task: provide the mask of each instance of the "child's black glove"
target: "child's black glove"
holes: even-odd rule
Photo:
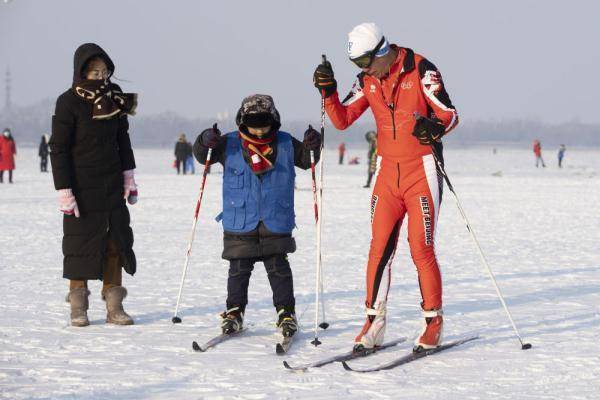
[[[217,124],[215,123],[212,128],[206,129],[201,133],[201,142],[203,146],[214,149],[218,146],[220,140],[221,134],[220,130],[217,128]]]
[[[313,151],[318,150],[321,146],[321,134],[310,125],[309,124],[309,128],[305,131],[303,143],[305,147],[309,150]]]

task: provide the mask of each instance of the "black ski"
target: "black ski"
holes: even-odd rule
[[[281,341],[276,344],[276,354],[279,355],[283,355],[287,353],[292,344],[294,336],[290,336],[292,337],[283,337]]]
[[[246,331],[247,327],[240,330],[240,331],[228,334],[223,333],[211,339],[202,345],[200,345],[195,341],[193,341],[192,346],[194,351],[200,352],[204,352],[213,347],[233,337],[239,336],[241,334]]]
[[[370,349],[366,349],[359,352],[351,351],[336,355],[303,365],[291,366],[287,361],[283,361],[284,367],[290,370],[297,371],[304,371],[310,368],[315,368],[336,362],[344,361],[367,356],[384,349],[395,346],[400,343],[406,341],[406,338],[400,338],[387,342],[380,346]]]
[[[368,372],[372,372],[391,369],[396,367],[442,351],[468,342],[480,338],[477,336],[473,336],[446,343],[434,349],[425,350],[420,352],[411,352],[411,353],[391,361],[374,367],[370,367],[362,369],[352,368],[346,361],[342,361],[343,368],[348,371],[359,372],[363,373]]]

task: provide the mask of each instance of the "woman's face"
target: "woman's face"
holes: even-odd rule
[[[268,126],[264,127],[247,127],[249,133],[257,136],[260,137],[270,132],[271,128],[271,126]]]
[[[109,71],[106,64],[102,59],[98,58],[93,58],[89,63],[86,70],[85,75],[86,79],[91,80],[106,80],[109,76]]]

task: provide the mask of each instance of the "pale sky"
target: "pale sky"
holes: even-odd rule
[[[283,117],[289,119],[318,118],[320,99],[312,84],[312,74],[323,52],[331,60],[343,98],[359,70],[346,58],[347,33],[360,22],[376,22],[390,42],[412,48],[435,63],[441,72],[452,100],[463,120],[535,119],[551,123],[574,121],[600,123],[597,101],[600,85],[597,77],[600,55],[597,42],[600,37],[600,6],[598,1],[399,1],[238,1],[28,0],[13,0],[9,4],[0,3],[0,106],[4,105],[4,72],[10,65],[13,81],[13,102],[24,106],[49,97],[53,99],[71,84],[73,52],[79,44],[91,41],[99,44],[109,53],[116,65],[116,76],[129,81],[121,83],[124,90],[140,93],[140,114],[153,114],[168,110],[190,117],[213,117],[223,110],[236,111],[242,98],[251,93],[272,94]]]

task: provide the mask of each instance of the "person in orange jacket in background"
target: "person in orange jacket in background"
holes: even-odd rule
[[[348,127],[370,107],[376,119],[378,143],[377,151],[381,161],[371,201],[372,236],[367,267],[366,322],[355,340],[355,351],[382,345],[385,331],[387,295],[390,287],[391,265],[403,219],[408,213],[408,240],[413,261],[416,265],[421,293],[424,327],[422,332],[415,342],[414,352],[439,346],[442,339],[442,282],[434,247],[437,219],[442,193],[442,181],[437,169],[434,152],[443,163],[441,138],[456,126],[459,118],[444,86],[440,73],[434,65],[425,58],[409,49],[389,43],[375,23],[362,23],[349,32],[348,56],[361,70],[348,96],[340,103],[336,82],[331,64],[325,61],[315,69],[314,84],[325,99],[325,109],[334,126],[342,130]]]
[[[536,159],[536,163],[535,164],[537,169],[539,166],[540,161],[543,168],[545,168],[546,167],[541,153],[541,142],[537,139],[535,139],[533,143],[533,151],[535,155]]]
[[[339,159],[339,165],[342,165],[343,163],[346,147],[344,142],[341,142],[339,146],[338,145]]]

